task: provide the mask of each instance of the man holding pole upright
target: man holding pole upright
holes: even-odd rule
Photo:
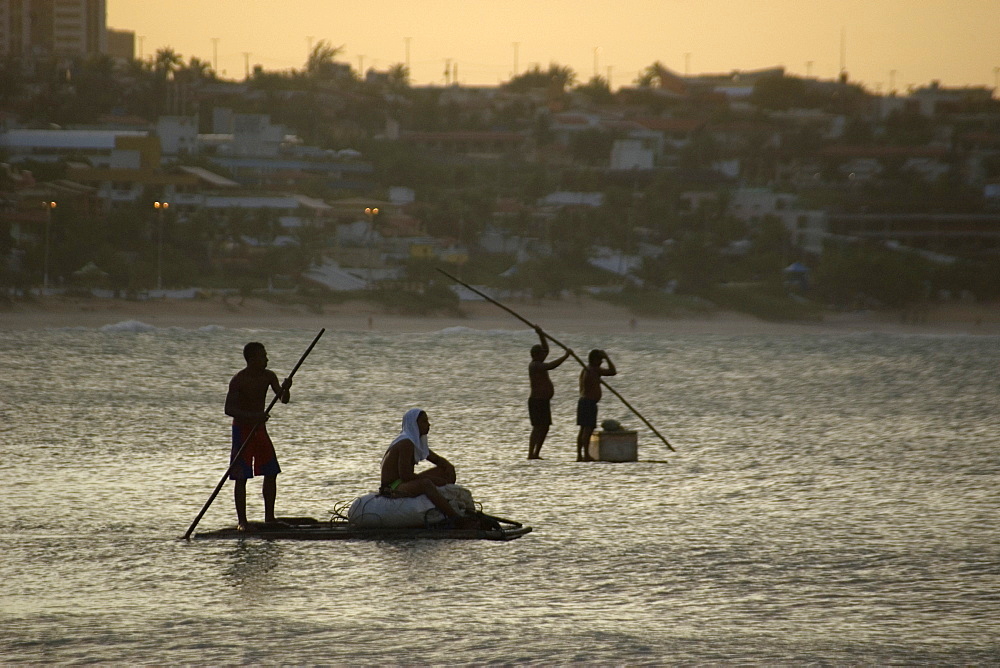
[[[580,392],[577,408],[577,423],[580,428],[577,441],[577,461],[593,461],[588,452],[588,447],[591,436],[597,424],[598,403],[602,396],[601,376],[614,376],[617,372],[615,366],[605,351],[598,349],[593,349],[588,356],[588,363],[581,371],[579,380]],[[602,366],[602,361],[607,361],[607,367]]]
[[[572,353],[568,348],[563,356],[551,362],[545,362],[549,350],[546,336],[539,326],[533,326],[541,342],[531,347],[531,361],[528,368],[530,384],[530,393],[528,401],[529,417],[532,429],[529,439],[529,448],[528,459],[541,459],[540,451],[551,424],[551,400],[554,395],[554,388],[547,372],[560,366]]]
[[[232,429],[232,445],[229,474],[229,478],[234,481],[234,498],[240,529],[247,531],[250,527],[246,513],[246,480],[256,475],[264,475],[263,490],[266,522],[275,522],[276,477],[280,470],[273,444],[267,432],[266,425],[269,416],[264,406],[268,388],[272,389],[283,403],[289,403],[290,397],[291,376],[280,385],[276,374],[267,368],[268,358],[264,345],[258,342],[246,343],[243,351],[246,367],[234,375],[230,382],[225,405],[225,413],[233,418]]]

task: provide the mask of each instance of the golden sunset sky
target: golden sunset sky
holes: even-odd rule
[[[344,49],[339,59],[358,69],[381,69],[409,61],[413,84],[444,84],[446,63],[454,64],[460,84],[495,85],[536,64],[546,68],[552,62],[575,69],[580,84],[596,74],[610,78],[613,88],[632,84],[640,71],[657,60],[680,74],[718,73],[781,66],[790,74],[835,79],[843,64],[851,79],[874,91],[904,90],[938,80],[945,86],[996,86],[1000,77],[1000,0],[493,0],[203,0],[107,0],[108,26],[137,33],[137,54],[148,58],[158,49],[169,46],[188,60],[192,55],[215,64],[225,79],[242,79],[247,69],[259,64],[268,70],[302,69],[310,46],[322,40]]]

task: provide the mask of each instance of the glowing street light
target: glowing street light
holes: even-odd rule
[[[366,207],[365,212],[369,222],[369,237],[371,240],[371,248],[369,248],[368,267],[368,288],[371,289],[373,285],[372,275],[374,267],[374,246],[376,241],[374,223],[374,217],[378,215],[379,209],[375,207]]]
[[[370,236],[374,239],[375,226],[374,225],[374,219],[379,213],[379,209],[372,207],[366,207],[365,212],[369,222],[369,232]]]
[[[41,205],[45,208],[46,214],[46,219],[44,245],[43,270],[43,294],[47,293],[49,282],[49,259],[50,237],[50,229],[53,210],[58,206],[56,201],[43,201]]]
[[[157,291],[162,290],[162,253],[163,231],[163,218],[165,211],[170,207],[169,202],[154,201],[153,205],[158,213],[158,232],[157,255]]]

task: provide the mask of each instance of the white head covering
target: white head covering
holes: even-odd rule
[[[419,408],[412,408],[405,413],[402,419],[402,431],[392,442],[389,447],[402,440],[410,440],[414,446],[414,463],[418,463],[427,458],[430,452],[426,434],[421,435],[417,422],[419,415],[425,411]]]

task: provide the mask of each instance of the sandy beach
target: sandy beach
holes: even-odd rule
[[[313,308],[298,304],[285,305],[259,299],[157,299],[140,301],[54,296],[21,300],[0,306],[0,330],[32,330],[75,327],[96,328],[133,320],[158,327],[199,328],[209,326],[254,329],[316,329],[324,327],[332,331],[430,332],[452,327],[513,330],[523,329],[527,326],[497,306],[484,301],[461,303],[462,316],[440,315],[422,317],[387,312],[379,305],[356,301]],[[890,333],[1000,335],[1000,305],[936,305],[925,311],[918,322],[905,322],[899,312],[875,311],[825,314],[820,322],[770,322],[734,312],[720,312],[698,316],[658,318],[636,316],[626,309],[588,298],[557,300],[504,302],[506,306],[526,319],[555,334],[559,332],[604,334],[638,332],[690,334],[825,334],[871,332]]]

